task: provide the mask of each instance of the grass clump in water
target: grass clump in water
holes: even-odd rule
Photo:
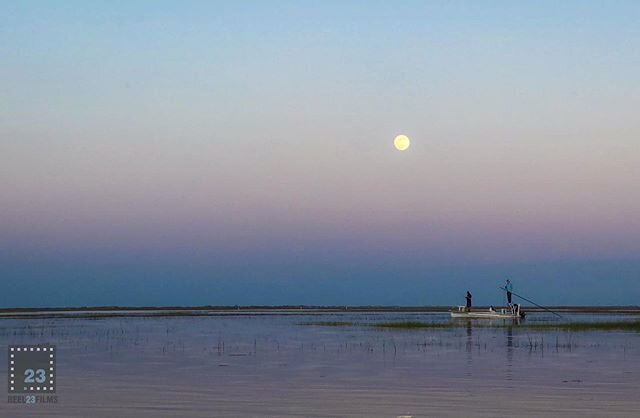
[[[385,322],[377,323],[370,325],[376,328],[391,329],[433,329],[452,328],[456,326],[451,323],[420,322],[418,321],[405,321],[401,322]]]
[[[299,324],[299,325],[308,326],[314,326],[335,327],[346,327],[355,325],[351,322],[343,321],[317,321],[315,322],[304,322]]]

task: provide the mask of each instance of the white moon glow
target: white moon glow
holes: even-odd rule
[[[394,141],[394,145],[397,150],[402,151],[403,151],[409,148],[410,144],[410,142],[409,138],[405,135],[399,135],[395,137]]]

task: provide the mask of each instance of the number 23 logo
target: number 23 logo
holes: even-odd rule
[[[33,369],[26,369],[24,373],[25,377],[24,382],[27,383],[34,383],[34,381],[37,383],[44,383],[46,380],[46,373],[44,369],[38,369],[34,371]]]

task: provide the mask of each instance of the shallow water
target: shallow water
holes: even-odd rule
[[[368,325],[378,322],[409,321],[450,322],[446,313],[319,313],[303,315],[267,315],[82,319],[4,319],[0,320],[1,364],[7,364],[7,345],[49,343],[57,345],[57,404],[16,405],[0,402],[0,417],[232,417],[257,416],[287,417],[510,416],[637,416],[640,405],[640,332],[574,332],[526,329],[517,327],[487,328],[485,322],[464,322],[461,328],[413,330],[381,330]],[[582,321],[631,319],[627,316],[573,314],[565,319]],[[301,325],[321,321],[351,321],[353,326],[334,327]],[[533,314],[526,321],[541,322],[553,320],[549,315]],[[6,367],[0,389],[6,392]]]

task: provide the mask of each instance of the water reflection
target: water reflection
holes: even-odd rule
[[[473,359],[473,325],[471,320],[467,320],[466,327],[466,348],[467,370],[467,377],[471,377],[472,373]]]
[[[509,325],[506,329],[506,338],[507,354],[506,380],[510,381],[513,380],[513,370],[512,372],[513,364],[513,326]]]
[[[6,344],[47,342],[58,345],[60,374],[59,387],[60,404],[46,413],[53,417],[91,416],[99,418],[117,415],[128,416],[281,416],[444,416],[453,414],[473,416],[480,408],[501,416],[502,412],[496,405],[519,407],[525,415],[550,416],[560,408],[610,408],[600,415],[624,416],[640,406],[632,393],[640,380],[640,341],[634,333],[594,333],[569,335],[565,332],[533,332],[519,329],[517,323],[498,328],[469,320],[457,328],[406,330],[379,330],[369,325],[381,321],[406,321],[447,322],[451,320],[443,314],[346,314],[285,317],[116,318],[96,320],[62,319],[5,320],[0,323],[0,343]],[[0,403],[0,416],[27,417],[30,411]],[[304,321],[338,321],[354,324],[350,326],[301,326]],[[544,356],[544,347],[551,343],[556,347]]]

